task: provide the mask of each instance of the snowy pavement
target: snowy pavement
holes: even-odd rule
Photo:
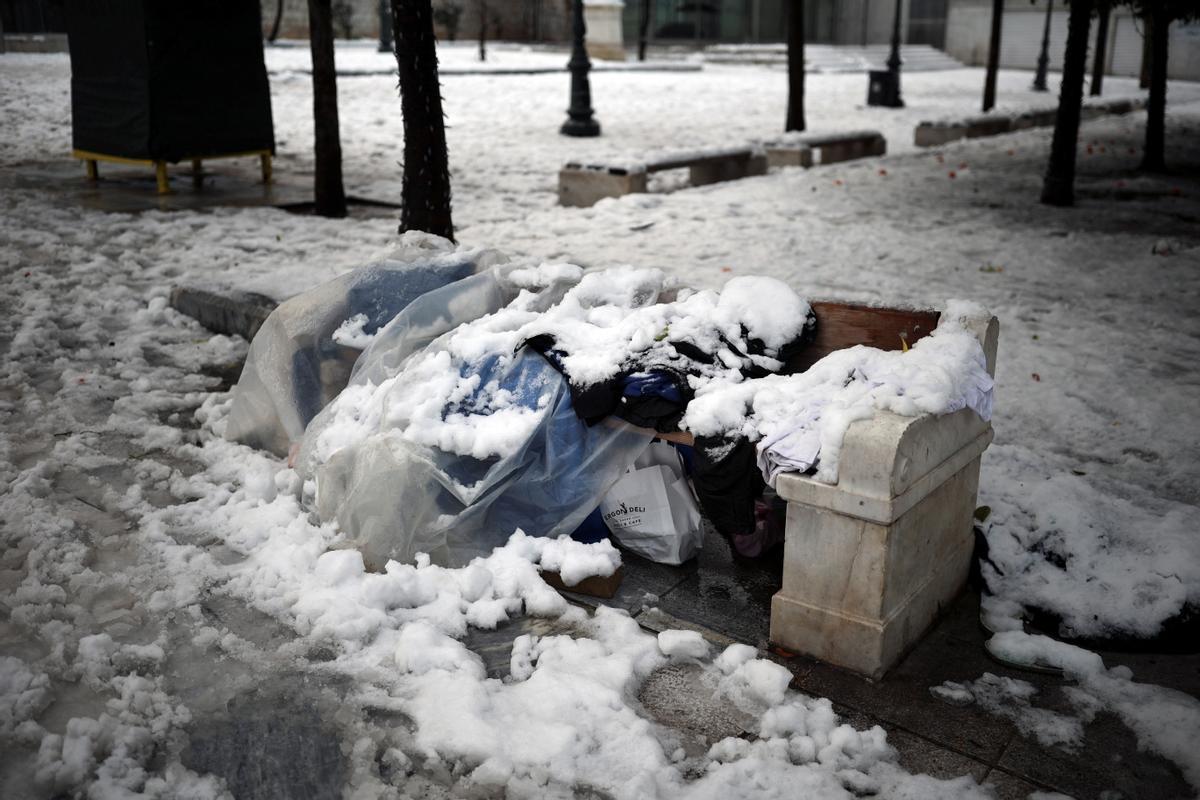
[[[366,574],[330,528],[313,525],[299,505],[296,476],[276,460],[218,439],[229,400],[218,391],[246,343],[208,334],[165,304],[171,284],[213,282],[287,296],[385,253],[396,239],[392,219],[328,221],[263,209],[106,214],[63,204],[53,189],[16,189],[6,182],[0,200],[0,261],[10,289],[0,297],[0,541],[0,796],[217,796],[231,740],[262,744],[261,785],[281,787],[280,762],[294,761],[347,795],[782,796],[991,796],[972,773],[948,782],[906,773],[887,742],[904,734],[840,721],[826,701],[785,691],[787,672],[751,653],[647,634],[620,613],[585,614],[540,587],[532,564],[544,555],[521,544],[465,571],[402,567],[383,575]],[[982,76],[978,69],[906,76],[904,111],[862,108],[863,75],[811,77],[808,115],[813,130],[879,128],[888,137],[891,156],[677,192],[625,197],[582,210],[555,206],[555,171],[568,158],[628,157],[651,149],[729,144],[774,134],[783,115],[784,73],[764,67],[707,67],[700,73],[596,74],[593,99],[606,135],[590,142],[558,137],[567,87],[564,76],[456,76],[443,82],[460,241],[590,266],[655,265],[701,287],[753,272],[782,278],[807,297],[940,306],[950,297],[980,301],[1001,319],[995,441],[984,460],[980,484],[1000,600],[1046,606],[1076,635],[1147,633],[1200,597],[1195,399],[1200,281],[1200,86],[1171,84],[1167,160],[1182,167],[1176,177],[1150,178],[1135,173],[1144,114],[1093,121],[1082,128],[1077,208],[1056,210],[1035,203],[1050,136],[1044,129],[917,152],[910,141],[917,120],[974,112]],[[1187,743],[1200,725],[1200,704],[1192,697],[1077,663],[1069,703],[1050,717],[1025,688],[969,674],[948,675],[981,706],[1016,714],[1045,748],[1088,747],[1086,719],[1113,714],[1139,746],[1167,757],[1196,789],[1200,765]],[[0,55],[0,166],[6,174],[69,150],[69,67],[65,56]],[[392,82],[383,76],[339,80],[348,189],[359,195],[397,197],[401,122]],[[636,694],[663,665],[696,671],[698,685],[748,732],[696,750],[639,711]],[[311,102],[307,77],[297,73],[272,80],[280,175],[310,172]],[[457,639],[507,619],[531,629],[513,645],[507,680],[491,679]],[[1028,73],[1001,74],[1001,111],[1053,105],[1053,97],[1027,92]],[[1106,97],[1136,95],[1129,81],[1108,80]],[[279,709],[256,729],[239,710]],[[989,610],[1001,626],[1017,611],[1002,601]]]

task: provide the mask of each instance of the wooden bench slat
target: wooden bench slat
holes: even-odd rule
[[[875,307],[866,305],[815,300],[811,305],[818,322],[815,340],[787,365],[787,371],[798,371],[806,369],[829,353],[859,344],[872,346],[882,350],[901,350],[934,331],[941,314],[935,311]]]
[[[839,133],[813,134],[805,134],[794,137],[796,142],[806,144],[811,147],[820,147],[833,144],[839,144],[853,142],[867,142],[882,138],[881,132],[876,131],[864,130]]]

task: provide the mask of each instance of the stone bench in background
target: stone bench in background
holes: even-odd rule
[[[773,167],[794,166],[809,167],[816,163],[827,164],[886,154],[886,140],[880,132],[871,130],[835,133],[792,133],[763,143],[767,153],[769,165]]]
[[[564,206],[589,207],[604,198],[647,192],[649,173],[688,167],[690,184],[696,186],[765,174],[768,166],[766,154],[761,147],[748,145],[740,147],[682,152],[666,155],[643,162],[623,164],[586,164],[578,162],[568,162],[559,172],[559,203]]]
[[[689,168],[691,186],[697,186],[765,174],[769,167],[797,166],[809,167],[816,163],[827,164],[886,154],[886,140],[879,131],[866,130],[838,133],[812,134],[790,134],[767,142],[738,147],[675,153],[641,162],[597,164],[569,162],[559,171],[559,205],[575,207],[589,207],[601,199],[648,191],[648,174],[672,169]]]
[[[1017,114],[990,114],[955,120],[923,121],[914,129],[914,144],[919,147],[931,147],[966,138],[975,138],[996,135],[1012,131],[1055,125],[1057,113],[1056,109],[1028,110]],[[1107,115],[1120,115],[1145,108],[1145,101],[1140,99],[1117,99],[1084,105],[1081,110],[1081,119],[1088,120]]]

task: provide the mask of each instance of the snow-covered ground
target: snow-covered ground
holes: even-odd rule
[[[300,506],[296,475],[276,460],[218,439],[229,402],[204,372],[242,357],[246,343],[208,334],[165,304],[175,282],[225,283],[287,296],[385,253],[395,241],[394,220],[316,220],[269,209],[111,215],[61,205],[49,190],[16,189],[6,179],[27,163],[66,157],[70,145],[69,64],[64,56],[0,55],[0,260],[9,289],[0,296],[0,752],[0,795],[209,796],[223,789],[207,768],[227,710],[286,681],[346,765],[335,786],[358,796],[465,794],[644,796],[848,796],[873,789],[883,796],[988,796],[968,777],[946,783],[900,771],[883,732],[840,725],[826,702],[789,693],[781,668],[737,648],[717,654],[682,636],[655,639],[620,614],[583,615],[540,586],[533,570],[545,547],[522,541],[463,571],[400,564],[385,575],[366,574],[352,552],[336,550],[338,531],[312,523]],[[807,91],[812,130],[879,128],[889,140],[889,157],[568,209],[555,206],[555,172],[568,158],[631,158],[652,149],[733,144],[777,133],[783,116],[785,74],[765,67],[707,67],[700,73],[603,73],[593,76],[593,99],[605,136],[591,141],[561,138],[566,76],[447,76],[443,84],[460,241],[592,266],[653,265],[703,288],[752,272],[784,279],[803,296],[938,306],[950,297],[980,301],[1001,319],[994,443],[983,461],[980,502],[989,505],[996,623],[1010,624],[1019,601],[1054,609],[1074,634],[1149,632],[1200,595],[1200,460],[1195,456],[1200,256],[1200,85],[1171,84],[1168,160],[1192,165],[1190,177],[1146,178],[1135,173],[1144,114],[1085,123],[1080,147],[1079,206],[1060,210],[1035,203],[1050,136],[1044,129],[917,152],[910,142],[917,120],[975,113],[982,76],[977,69],[904,76],[905,110],[866,109],[864,75],[812,76]],[[352,194],[397,198],[402,128],[393,80],[380,75],[339,80],[346,184]],[[1067,670],[1080,677],[1080,716],[1107,708],[1123,716],[1143,745],[1176,760],[1195,785],[1200,769],[1187,741],[1200,719],[1196,699],[1147,687],[1090,663]],[[657,665],[699,661],[707,687],[744,713],[749,735],[695,754],[637,711],[636,688]],[[310,173],[311,97],[301,55],[269,50],[280,175]],[[524,615],[550,619],[516,644],[507,680],[490,679],[458,641],[467,631]],[[1054,97],[1027,91],[1028,73],[1001,73],[1001,111],[1051,105]],[[970,688],[990,703],[1028,694],[981,680]],[[1074,728],[1055,717],[1039,729],[1048,741],[1070,741]],[[1106,79],[1106,97],[1137,95],[1132,82]],[[303,727],[307,718],[284,703],[279,724]]]

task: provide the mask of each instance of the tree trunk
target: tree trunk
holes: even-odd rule
[[[313,93],[315,170],[314,181],[315,212],[325,217],[345,217],[347,212],[342,175],[342,158],[340,145],[337,92],[331,0],[308,0]]]
[[[1144,153],[1141,170],[1165,173],[1164,140],[1168,47],[1170,20],[1160,5],[1156,4],[1151,12],[1153,16],[1150,28],[1151,39],[1149,92]]]
[[[1049,205],[1070,206],[1074,201],[1073,187],[1078,134],[1081,112],[1083,84],[1087,66],[1088,31],[1093,4],[1092,0],[1072,0],[1070,4],[1068,32],[1059,102],[1049,162],[1044,179],[1041,202]]]
[[[1095,57],[1093,64],[1093,72],[1090,90],[1090,96],[1101,96],[1103,77],[1105,72],[1106,50],[1111,9],[1109,3],[1105,1],[1099,10]]]
[[[639,24],[638,61],[645,61],[648,41],[648,34],[651,16],[651,4],[652,0],[642,0]]]
[[[1148,10],[1143,17],[1143,38],[1142,59],[1139,76],[1139,88],[1146,89],[1150,86],[1150,70],[1152,48],[1153,30],[1154,23],[1152,15]]]
[[[806,127],[804,104],[805,63],[804,42],[804,0],[791,0],[788,6],[787,33],[788,77],[788,96],[785,131],[804,131]]]
[[[278,37],[280,30],[283,13],[284,0],[277,0],[276,11],[272,27],[267,39],[269,43],[274,43]]]
[[[399,232],[422,231],[453,240],[450,181],[432,12],[431,0],[391,0],[394,38],[396,46],[404,132],[404,161],[402,181],[402,205]]]
[[[993,4],[989,48],[982,108],[984,112],[990,111],[995,105],[996,84],[999,61],[1004,0],[993,0]]]
[[[487,25],[487,5],[486,0],[480,0],[480,21],[479,44],[479,57],[481,62],[486,62],[486,47]]]

